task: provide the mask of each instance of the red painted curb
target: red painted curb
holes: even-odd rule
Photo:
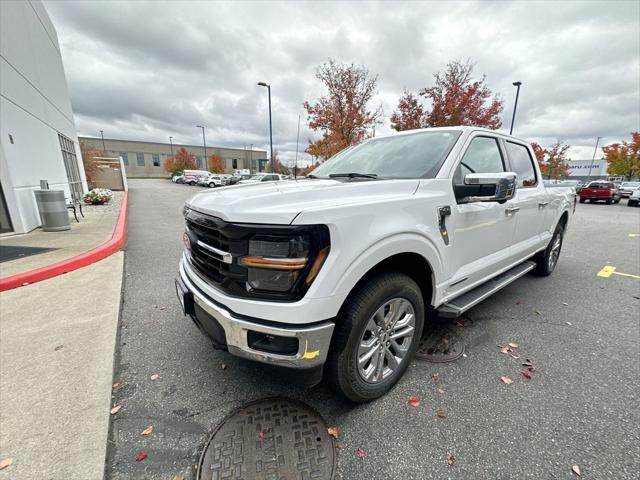
[[[5,291],[44,280],[79,269],[105,258],[120,250],[126,239],[127,208],[128,196],[128,191],[125,191],[120,210],[119,217],[114,229],[113,234],[111,239],[103,244],[93,249],[71,258],[67,259],[39,268],[0,279],[0,291]]]

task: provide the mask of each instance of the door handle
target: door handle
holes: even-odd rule
[[[511,215],[517,213],[520,209],[520,207],[518,207],[508,206],[505,210],[505,211],[507,215]]]
[[[548,206],[549,202],[547,200],[546,202],[542,202],[538,204],[539,209],[540,208],[544,208]]]

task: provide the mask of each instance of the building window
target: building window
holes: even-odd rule
[[[237,163],[237,159],[232,159],[232,167],[233,169],[237,169],[238,168]]]
[[[160,166],[160,155],[158,154],[152,154],[153,164],[153,166],[158,167]]]
[[[200,169],[204,168],[203,167],[203,160],[201,156],[197,156],[196,159],[197,168]]]
[[[136,153],[136,158],[138,167],[139,166],[143,166],[145,165],[144,158],[144,154],[142,153]]]
[[[120,152],[119,154],[122,159],[125,166],[128,166],[129,164],[128,160],[128,156],[127,152]]]
[[[71,194],[74,203],[78,203],[82,202],[83,196],[83,191],[82,180],[79,169],[75,150],[75,146],[72,140],[59,133],[59,142],[61,147],[63,159]]]

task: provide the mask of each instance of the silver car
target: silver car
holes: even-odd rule
[[[623,198],[628,197],[630,197],[633,191],[639,188],[640,188],[640,182],[624,182],[619,186],[620,193]]]
[[[639,187],[632,191],[630,195],[627,205],[630,206],[638,206],[640,203],[640,187]]]

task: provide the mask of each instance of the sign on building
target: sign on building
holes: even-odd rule
[[[607,162],[601,159],[599,160],[594,160],[591,166],[592,160],[571,160],[568,162],[569,168],[569,177],[585,177],[589,175],[590,165],[591,167],[591,171],[590,175],[593,177],[607,176]]]

